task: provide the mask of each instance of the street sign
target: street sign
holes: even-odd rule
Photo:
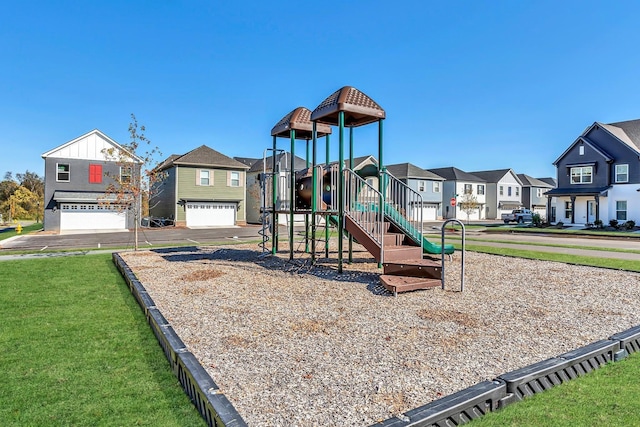
[[[456,206],[456,198],[451,198],[450,201],[451,206]]]

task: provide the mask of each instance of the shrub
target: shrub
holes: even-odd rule
[[[556,224],[556,228],[560,228],[559,229],[563,228],[564,224],[562,221],[558,221]]]
[[[636,224],[635,221],[631,220],[627,220],[623,225],[623,227],[627,230],[632,230],[634,229]]]
[[[539,227],[542,225],[542,219],[539,213],[533,213],[532,216],[532,222],[534,226]]]
[[[609,222],[609,226],[613,228],[618,229],[619,225],[617,220],[615,219],[611,219]]]
[[[599,219],[594,221],[594,226],[599,229],[602,229],[603,227],[603,221]]]

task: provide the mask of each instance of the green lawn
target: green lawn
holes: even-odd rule
[[[204,422],[180,387],[142,313],[108,254],[0,262],[0,315],[2,322],[0,333],[0,365],[4,368],[0,386],[0,418],[3,426],[126,426],[139,425],[162,426],[203,426]]]
[[[467,425],[474,427],[484,427],[511,426],[526,427],[549,426],[567,427],[580,426],[640,426],[640,382],[637,377],[640,370],[640,354],[634,353],[628,359],[607,365],[580,378],[568,382],[509,406],[499,411],[491,413]]]
[[[26,226],[24,226],[21,232],[21,234],[26,234],[31,232],[40,230],[44,227],[42,223],[36,223]],[[15,228],[14,229],[0,233],[0,241],[3,240],[16,236],[18,234]]]

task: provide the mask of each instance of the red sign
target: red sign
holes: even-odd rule
[[[451,198],[450,201],[451,206],[456,206],[456,198]]]

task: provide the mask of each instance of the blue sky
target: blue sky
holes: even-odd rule
[[[82,1],[44,1],[4,2],[0,24],[0,174],[29,170],[43,175],[43,153],[97,127],[118,142],[127,142],[131,112],[147,127],[146,135],[165,155],[183,154],[203,143],[229,156],[258,157],[271,145],[270,129],[285,115],[300,105],[312,110],[336,89],[349,84],[366,93],[386,110],[384,133],[384,164],[409,162],[424,168],[455,166],[466,171],[508,168],[537,177],[556,176],[552,163],[594,120],[606,123],[640,118],[640,32],[637,25],[640,3],[628,1],[381,1],[317,2],[263,1],[230,2],[214,1],[112,1],[104,2]],[[377,126],[355,128],[355,155],[376,154]],[[288,149],[288,140],[281,139],[278,147]],[[333,153],[337,151],[337,137],[331,138]],[[295,147],[298,153],[303,151],[303,141]]]

